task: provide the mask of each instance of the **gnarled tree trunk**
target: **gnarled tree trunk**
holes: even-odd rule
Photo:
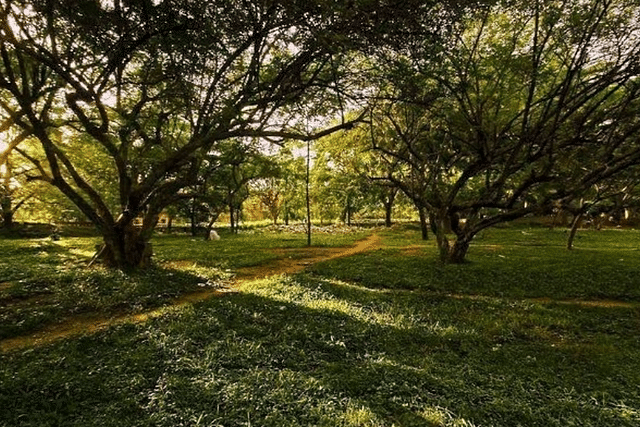
[[[151,259],[153,254],[152,245],[150,241],[155,227],[158,221],[158,213],[147,213],[143,220],[142,226],[139,227],[134,225],[133,218],[122,218],[111,228],[103,229],[102,232],[104,243],[100,256],[105,266],[122,270],[130,270],[149,267],[151,264]]]
[[[436,235],[436,240],[439,251],[440,261],[446,264],[460,264],[465,262],[466,256],[471,242],[477,231],[470,229],[466,229],[459,226],[457,217],[451,218],[446,212],[438,212],[436,215],[430,216],[435,223]],[[449,241],[447,234],[453,228],[457,237],[453,243]]]
[[[132,230],[114,230],[114,233],[105,233],[104,240],[104,248],[101,257],[104,263],[108,267],[126,270],[148,267],[151,263],[152,249],[151,243],[137,232]]]

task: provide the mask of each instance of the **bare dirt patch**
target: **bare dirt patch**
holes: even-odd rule
[[[424,252],[425,247],[422,245],[411,245],[409,246],[404,246],[400,248],[401,251],[403,255],[410,256],[419,256],[423,254]]]
[[[585,307],[615,308],[635,308],[640,307],[638,303],[627,302],[623,301],[607,300],[579,300],[575,299],[567,300],[555,300],[548,298],[536,298],[531,300],[531,301],[540,303],[544,304],[548,304],[577,305]]]
[[[140,323],[186,305],[196,303],[212,297],[218,297],[236,292],[236,288],[243,282],[281,274],[292,274],[302,271],[308,266],[318,262],[351,255],[376,249],[380,247],[381,240],[379,236],[373,235],[348,248],[323,248],[315,247],[296,249],[281,249],[275,251],[283,257],[267,264],[258,266],[239,269],[235,280],[227,286],[205,288],[201,291],[182,295],[163,307],[135,314],[127,313],[121,313],[108,316],[97,314],[86,314],[70,317],[59,323],[47,326],[32,334],[7,339],[0,341],[0,352],[6,352],[44,345],[66,338],[92,334],[118,324],[127,323]],[[193,261],[185,261],[185,265],[173,265],[177,267],[192,265]]]

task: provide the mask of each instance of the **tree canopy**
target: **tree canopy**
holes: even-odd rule
[[[173,0],[105,1],[7,0],[0,2],[0,84],[3,127],[15,127],[40,142],[41,155],[30,158],[36,169],[28,178],[47,182],[58,188],[103,233],[105,244],[104,258],[108,264],[121,268],[135,267],[148,262],[148,240],[161,210],[175,199],[182,189],[196,183],[203,156],[225,140],[260,137],[269,140],[316,138],[349,125],[341,122],[333,129],[318,129],[315,133],[301,132],[298,127],[300,107],[313,114],[326,114],[347,104],[345,86],[349,80],[348,55],[356,47],[378,48],[401,39],[403,33],[422,26],[439,2],[345,2],[263,1],[196,2]],[[104,181],[118,188],[113,192],[100,191]],[[96,160],[85,166],[79,156],[92,155]],[[133,227],[135,217],[144,218],[140,229]],[[415,15],[412,5],[425,12]]]
[[[640,100],[640,33],[637,4],[607,0],[593,0],[582,2],[539,1],[524,4],[520,2],[500,2],[470,15],[455,26],[449,43],[439,52],[426,55],[418,49],[403,55],[396,53],[388,61],[390,82],[373,118],[372,144],[384,157],[404,165],[389,172],[387,178],[434,215],[443,262],[462,262],[470,242],[478,232],[490,226],[544,210],[580,197],[593,186],[640,162],[640,151],[638,111]],[[455,243],[451,246],[446,235],[450,231],[456,235]]]
[[[25,181],[46,183],[58,189],[103,234],[105,264],[119,268],[136,268],[150,262],[149,239],[163,209],[190,196],[198,187],[212,219],[219,211],[220,180],[232,185],[233,155],[255,142],[283,144],[291,140],[311,141],[367,121],[352,137],[335,140],[350,145],[368,142],[378,157],[363,149],[327,151],[326,170],[350,169],[330,177],[334,182],[326,199],[340,200],[347,219],[358,208],[368,177],[387,182],[381,195],[389,213],[398,188],[410,198],[423,216],[430,213],[444,262],[462,262],[473,237],[486,227],[558,206],[573,206],[609,185],[640,163],[638,107],[640,91],[640,4],[618,0],[445,2],[409,0],[295,1],[259,1],[194,2],[186,0],[0,0],[0,132],[8,149],[0,153],[0,164],[6,164],[8,153],[15,150],[30,166],[22,171]],[[272,205],[274,221],[289,202],[274,200],[275,180],[265,203]],[[233,219],[235,206],[228,193],[226,201]],[[450,245],[448,233],[455,233],[455,242]],[[30,150],[21,148],[29,140]]]

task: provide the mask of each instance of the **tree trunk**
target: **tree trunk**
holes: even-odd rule
[[[241,205],[235,209],[235,234],[238,234],[240,225],[240,222],[242,218],[242,205]]]
[[[385,201],[384,205],[385,211],[385,227],[389,228],[393,225],[392,222],[392,216],[393,204],[391,203],[386,203]]]
[[[439,258],[442,263],[447,263],[449,258],[450,246],[449,242],[445,234],[442,230],[444,229],[438,226],[438,231],[436,234],[436,240],[439,251]]]
[[[451,218],[444,212],[439,212],[431,217],[435,220],[436,232],[436,239],[441,262],[445,264],[460,264],[464,262],[471,242],[475,234],[468,231],[459,230],[456,234],[456,239],[452,246],[446,234],[451,231]]]
[[[207,225],[205,232],[204,240],[206,241],[210,241],[211,239],[211,232],[213,228],[214,223],[216,222],[220,214],[216,214],[211,216],[211,218]]]
[[[307,227],[307,246],[311,246],[312,241],[311,232],[312,234],[311,221],[311,216],[310,193],[310,143],[311,142],[307,141],[307,145],[306,172],[306,192],[305,196],[306,200]],[[322,217],[321,220],[322,223]]]
[[[422,240],[428,240],[429,236],[428,231],[427,216],[426,212],[424,208],[419,207],[418,210],[419,212],[420,224]]]
[[[429,213],[428,218],[429,216],[429,225],[433,234],[437,234],[437,222],[436,217],[433,213]]]
[[[284,206],[284,213],[283,211],[284,217],[284,223],[287,227],[289,224],[289,210],[287,201],[285,199]]]
[[[573,249],[573,244],[578,228],[579,228],[583,218],[583,213],[581,212],[577,214],[576,214],[572,222],[571,228],[567,242],[567,247],[568,251]]]
[[[234,207],[232,203],[229,204],[230,222],[230,230],[232,234],[234,234],[236,230],[235,215],[235,211]]]
[[[396,187],[389,190],[386,198],[382,201],[385,209],[385,227],[392,227],[392,214],[394,202],[398,191]]]
[[[123,270],[129,270],[148,267],[151,263],[152,252],[152,246],[148,239],[143,236],[140,230],[131,225],[121,229],[116,229],[104,233],[104,249],[102,253],[102,257],[104,264],[108,267]]]
[[[465,262],[466,255],[468,251],[471,239],[469,238],[461,238],[459,237],[454,244],[450,249],[447,261],[447,263],[454,264],[461,264]]]
[[[0,201],[0,210],[2,214],[2,225],[4,228],[9,229],[13,227],[14,223],[13,219],[14,215],[14,211],[12,210],[11,201],[11,197],[5,196]]]
[[[13,212],[11,211],[3,211],[2,214],[2,226],[7,229],[9,229],[13,228],[14,224],[13,217]]]
[[[190,210],[190,214],[191,232],[192,237],[196,236],[196,201],[195,197],[192,202],[192,205]]]

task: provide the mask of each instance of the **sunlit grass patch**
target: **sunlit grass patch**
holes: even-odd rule
[[[147,308],[160,306],[170,299],[186,292],[197,290],[228,278],[231,273],[212,267],[193,265],[187,268],[175,269],[155,267],[137,272],[126,273],[97,266],[86,268],[92,253],[87,248],[95,246],[95,238],[80,238],[54,242],[49,239],[0,240],[4,255],[0,261],[0,281],[3,285],[0,289],[0,338],[16,336],[59,321],[69,316],[84,312],[108,314],[117,311],[137,311]]]
[[[305,248],[307,244],[306,236],[302,234],[288,233],[272,234],[268,233],[242,234],[223,234],[220,241],[205,241],[201,238],[169,235],[156,237],[153,242],[158,262],[167,262],[179,260],[194,260],[203,265],[214,266],[234,269],[244,267],[259,265],[281,257],[281,254],[275,253],[273,249],[291,248]],[[312,241],[313,247],[337,247],[348,246],[365,237],[368,232],[357,232],[346,234],[322,234],[314,235]]]
[[[4,255],[0,260],[0,338],[17,336],[78,313],[91,312],[107,315],[116,311],[135,312],[164,305],[179,295],[218,286],[230,281],[236,268],[265,263],[285,255],[274,252],[275,248],[287,247],[302,248],[306,243],[304,236],[289,234],[245,234],[233,235],[227,234],[222,241],[205,241],[184,236],[166,235],[157,236],[152,242],[156,253],[154,267],[143,271],[124,273],[103,268],[99,264],[86,268],[100,243],[97,237],[64,237],[56,241],[49,238],[27,239],[0,239],[0,251]],[[349,245],[363,236],[362,232],[317,238],[327,245]]]

